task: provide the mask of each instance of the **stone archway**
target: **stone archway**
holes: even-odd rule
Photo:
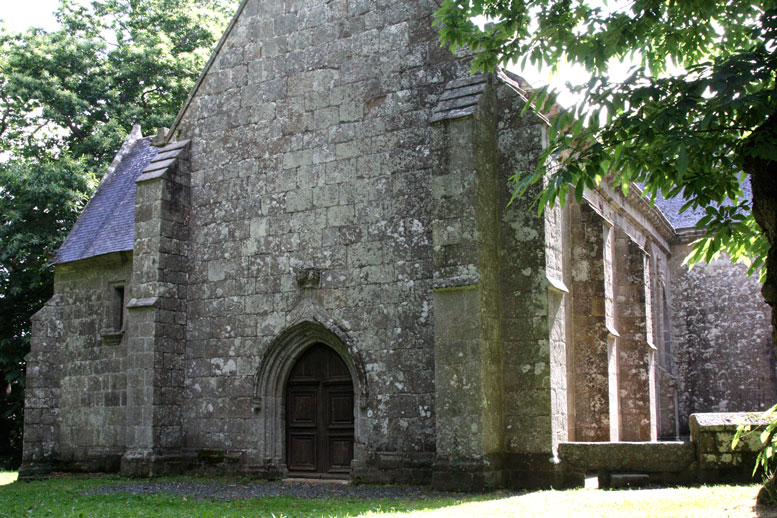
[[[258,448],[259,458],[267,470],[279,472],[285,476],[288,472],[286,458],[286,386],[293,367],[304,353],[314,344],[324,344],[333,350],[342,360],[348,370],[353,381],[354,405],[354,437],[353,466],[359,466],[364,458],[363,422],[367,398],[365,371],[360,356],[354,348],[352,340],[338,328],[329,329],[314,321],[302,321],[287,329],[272,342],[263,356],[257,374],[253,402],[254,411],[257,415],[260,434]]]

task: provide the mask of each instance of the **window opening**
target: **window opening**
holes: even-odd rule
[[[115,330],[123,330],[124,320],[125,292],[124,286],[115,286],[113,292],[113,322]]]

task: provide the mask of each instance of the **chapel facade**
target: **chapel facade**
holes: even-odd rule
[[[754,279],[745,279],[743,269],[721,261],[689,270],[683,265],[696,219],[664,200],[651,207],[634,185],[627,196],[605,184],[584,193],[582,202],[553,207],[539,216],[529,196],[510,203],[512,174],[533,169],[545,145],[547,121],[523,109],[527,85],[510,72],[470,76],[470,60],[441,48],[431,22],[437,4],[423,0],[362,1],[358,0],[244,0],[170,131],[149,139],[134,128],[55,259],[55,295],[35,317],[28,361],[23,474],[56,469],[107,470],[142,476],[211,469],[270,477],[292,476],[520,487],[549,486],[559,477],[558,444],[571,441],[654,441],[686,436],[692,412],[763,409],[774,404],[777,385],[768,314]]]

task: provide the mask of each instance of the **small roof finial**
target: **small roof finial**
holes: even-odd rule
[[[157,133],[152,139],[151,143],[155,146],[160,146],[164,144],[168,135],[169,129],[165,127],[160,127],[157,132]]]

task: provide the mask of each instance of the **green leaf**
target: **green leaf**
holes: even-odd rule
[[[688,160],[689,160],[686,148],[684,145],[681,145],[678,154],[677,163],[677,167],[679,178],[682,178],[685,174],[687,170],[688,166]]]

